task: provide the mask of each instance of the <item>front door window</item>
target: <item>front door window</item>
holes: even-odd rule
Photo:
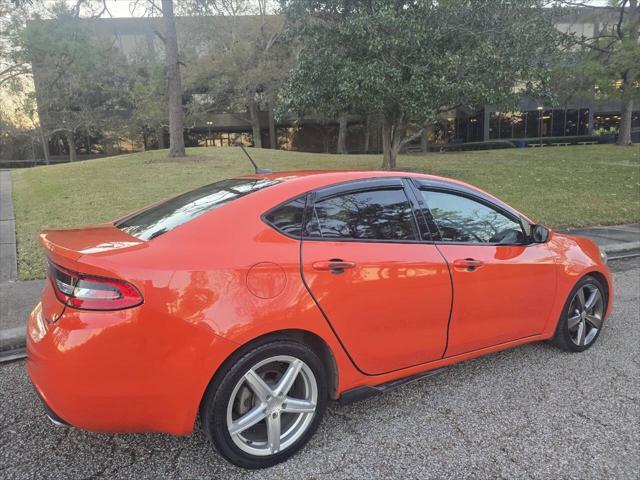
[[[464,196],[445,192],[422,190],[422,195],[430,210],[443,242],[505,244],[524,244],[524,236],[520,223],[489,206]]]

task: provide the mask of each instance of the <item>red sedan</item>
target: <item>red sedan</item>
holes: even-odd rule
[[[592,241],[560,234],[537,224],[496,198],[476,188],[453,180],[409,172],[273,172],[220,181],[156,204],[114,222],[85,228],[43,231],[41,239],[49,260],[49,280],[28,323],[28,372],[52,420],[92,431],[115,432],[158,431],[181,435],[191,433],[198,412],[207,435],[223,456],[239,466],[258,468],[276,464],[300,449],[318,427],[329,399],[351,400],[380,392],[450,364],[525,343],[550,339],[565,351],[580,352],[594,345],[612,305],[612,282],[602,254]]]

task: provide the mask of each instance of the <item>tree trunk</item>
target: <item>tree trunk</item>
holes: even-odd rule
[[[269,131],[270,149],[278,149],[276,130],[274,116],[273,103],[271,99],[269,99],[268,106],[268,113]]]
[[[626,146],[632,144],[631,135],[632,122],[634,102],[633,95],[637,74],[635,68],[630,68],[624,76],[623,93],[623,105],[620,125],[617,143],[620,146]]]
[[[158,127],[160,128],[156,129],[156,134],[158,142],[158,148],[161,149],[167,149],[166,145],[164,133],[164,127]]]
[[[389,170],[393,169],[392,165],[395,166],[395,158],[392,157],[392,137],[393,137],[391,125],[385,120],[382,126],[382,135],[383,157],[382,169]]]
[[[89,128],[86,128],[85,135],[85,149],[88,155],[89,154],[91,153],[91,143],[90,132]]]
[[[427,135],[426,131],[425,131],[420,138],[421,146],[421,151],[425,154],[428,150]]]
[[[347,118],[346,114],[342,114],[339,118],[339,128],[337,146],[337,154],[346,154],[347,152],[346,144],[347,128]]]
[[[252,129],[253,142],[255,148],[262,148],[261,133],[260,122],[257,102],[252,97],[249,101],[249,110],[250,118]]]
[[[69,154],[69,158],[70,162],[74,162],[77,160],[76,147],[74,135],[74,131],[69,131],[66,136]]]
[[[50,157],[49,144],[42,127],[40,127],[39,130],[40,136],[45,162],[45,164],[49,165],[50,163]]]
[[[393,122],[384,118],[382,128],[383,158],[382,168],[388,170],[392,170],[396,168],[397,162],[397,156],[402,146],[402,141],[404,136],[405,128],[402,122]]]
[[[617,142],[618,146],[627,146],[632,144],[631,133],[632,122],[633,112],[633,105],[634,103],[632,98],[628,98],[624,103],[621,117],[621,121],[619,131]]]
[[[364,140],[363,149],[364,153],[368,153],[370,148],[370,124],[368,120],[365,120],[364,127]]]
[[[632,145],[631,133],[634,101],[633,95],[638,77],[639,68],[637,63],[630,66],[623,76],[623,96],[622,94],[623,107],[619,132],[617,143],[621,146]],[[627,7],[627,2],[622,2],[621,8],[628,9],[627,30],[625,36],[627,41],[630,41],[632,45],[637,45],[640,40],[640,2],[637,0],[630,0]],[[618,27],[621,42],[626,40],[622,36],[622,31],[627,29]]]
[[[180,72],[176,26],[173,8],[173,0],[162,0],[162,11],[164,20],[165,48],[168,85],[169,107],[169,128],[170,138],[169,157],[182,157],[186,156],[184,143],[183,122],[182,90]]]

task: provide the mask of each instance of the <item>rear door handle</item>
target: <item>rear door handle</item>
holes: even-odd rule
[[[355,268],[356,265],[355,262],[347,261],[338,258],[334,258],[326,261],[318,261],[313,263],[312,265],[315,270],[322,271],[328,271],[334,274],[339,274],[343,273],[345,269],[350,269]]]
[[[462,270],[472,272],[483,266],[484,264],[482,261],[471,258],[467,258],[465,259],[460,259],[453,261],[453,265],[456,270]]]

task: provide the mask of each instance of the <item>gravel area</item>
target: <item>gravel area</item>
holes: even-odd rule
[[[149,478],[258,478],[291,479],[348,478],[549,478],[562,479],[613,478],[640,478],[640,389],[639,336],[640,259],[613,264],[616,296],[615,311],[595,346],[582,354],[566,354],[546,344],[528,345],[450,367],[441,374],[350,406],[331,405],[319,430],[309,444],[292,459],[271,469],[251,472],[231,466],[212,450],[198,426],[193,436],[180,438],[157,434],[123,435],[92,434],[73,429],[56,428],[46,419],[24,371],[24,361],[0,366],[0,479]]]

